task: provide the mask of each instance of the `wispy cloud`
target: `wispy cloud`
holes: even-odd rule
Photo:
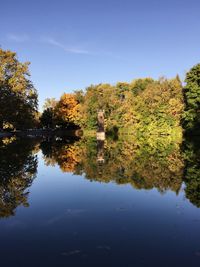
[[[29,36],[25,34],[20,35],[16,34],[8,34],[7,37],[8,40],[21,43],[24,42],[28,41],[29,40]]]
[[[121,59],[122,58],[116,55],[111,52],[107,51],[92,51],[84,49],[79,45],[68,45],[63,43],[59,41],[54,38],[50,37],[44,37],[34,39],[36,38],[31,39],[31,41],[36,43],[40,43],[42,42],[47,44],[58,48],[62,50],[67,53],[76,54],[82,54],[96,56],[103,56],[116,59]],[[9,33],[11,34],[7,34],[6,38],[10,41],[18,43],[22,43],[30,41],[30,36],[29,36],[26,34],[17,34]]]
[[[55,46],[65,51],[65,52],[77,54],[92,54],[92,53],[86,50],[78,48],[77,46],[69,46],[57,41],[58,40],[56,40],[52,38],[42,38],[42,41],[53,46]]]

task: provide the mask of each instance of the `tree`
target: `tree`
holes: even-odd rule
[[[47,98],[43,106],[44,110],[41,115],[40,118],[40,122],[43,127],[52,128],[55,126],[55,108],[57,104],[57,102],[55,98]]]
[[[148,134],[161,134],[182,133],[180,123],[183,111],[184,104],[183,103],[182,85],[178,76],[175,78],[170,80],[162,78],[157,81],[150,78],[137,79],[130,83],[118,82],[115,86],[108,84],[104,84],[92,85],[86,88],[86,92],[80,91],[75,92],[75,98],[78,103],[76,110],[76,124],[80,125],[82,128],[93,129],[97,129],[97,113],[99,110],[103,110],[105,115],[105,130],[111,133],[115,128],[115,132],[121,129],[133,132],[138,132]],[[61,113],[66,114],[66,112],[62,112]]]
[[[41,126],[49,128],[53,128],[54,124],[54,113],[52,108],[48,108],[44,110],[40,117],[40,120]]]
[[[17,58],[15,53],[9,51],[5,51],[0,48],[0,128],[2,128],[4,123],[8,123],[12,124],[16,128],[28,128],[34,126],[35,121],[35,117],[37,113],[38,97],[37,92],[29,78],[30,76],[28,69],[29,63],[20,63]]]
[[[184,126],[186,130],[196,130],[200,124],[200,64],[198,64],[191,68],[189,72],[187,72],[185,81],[186,85],[183,90],[185,99],[185,103],[184,122]]]
[[[181,131],[180,123],[183,110],[183,106],[182,86],[180,81],[177,76],[176,78],[169,80],[163,78],[153,83],[148,84],[145,90],[144,90],[138,95],[134,98],[133,105],[138,118],[137,128],[141,132],[145,134],[170,134],[173,132],[180,133]]]
[[[118,94],[118,91],[115,86],[111,86],[110,84],[99,84],[97,85],[92,85],[86,89],[82,110],[82,115],[84,119],[85,122],[84,127],[91,129],[96,129],[97,125],[97,114],[98,110],[104,110],[105,114],[105,117],[108,121],[107,125],[109,126],[107,127],[111,127],[115,124],[114,120],[116,119],[112,116],[114,111],[117,111],[118,107],[121,103],[120,98],[120,94]]]
[[[151,78],[138,78],[140,79],[136,79],[131,82],[129,86],[130,89],[134,95],[137,95],[146,89],[148,85],[155,83],[153,82],[155,81]]]
[[[49,109],[55,109],[55,108],[57,104],[57,100],[54,98],[46,98],[44,103],[43,108],[44,110]]]
[[[56,124],[60,126],[69,127],[67,126],[72,126],[76,125],[76,120],[77,122],[79,115],[80,117],[79,108],[79,104],[77,100],[76,99],[74,94],[70,94],[64,93],[61,97],[57,104],[55,108],[55,116]]]

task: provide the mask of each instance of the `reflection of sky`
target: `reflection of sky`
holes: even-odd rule
[[[15,216],[0,221],[0,227],[2,262],[6,260],[6,252],[12,253],[13,257],[9,259],[7,263],[17,262],[26,267],[25,260],[29,260],[34,267],[38,261],[45,266],[58,266],[54,264],[66,262],[78,266],[84,263],[92,267],[98,258],[99,267],[106,261],[111,262],[116,266],[129,266],[128,263],[144,264],[139,266],[150,266],[156,261],[159,266],[179,266],[178,263],[184,266],[196,266],[198,260],[200,233],[200,210],[185,200],[183,190],[178,196],[173,192],[169,191],[162,195],[156,190],[136,190],[130,185],[119,185],[112,183],[91,182],[83,177],[61,172],[58,166],[54,167],[48,167],[44,165],[41,154],[39,153],[38,175],[30,189],[29,200],[30,208],[18,207]],[[186,265],[190,263],[195,265]],[[122,261],[124,265],[120,265]]]

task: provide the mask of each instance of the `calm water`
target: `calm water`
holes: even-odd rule
[[[170,140],[149,141],[149,143],[124,140],[109,140],[97,144],[95,140],[77,140],[40,140],[13,140],[5,138],[1,140],[0,151],[0,258],[2,266],[95,266],[200,266],[200,181],[199,148],[191,142],[182,145],[174,143]]]

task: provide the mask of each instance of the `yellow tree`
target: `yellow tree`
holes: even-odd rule
[[[79,117],[80,117],[79,110],[79,104],[77,100],[76,99],[74,94],[70,94],[64,93],[61,97],[57,104],[55,108],[55,114],[56,124],[59,125],[63,126],[76,125],[76,123]]]

